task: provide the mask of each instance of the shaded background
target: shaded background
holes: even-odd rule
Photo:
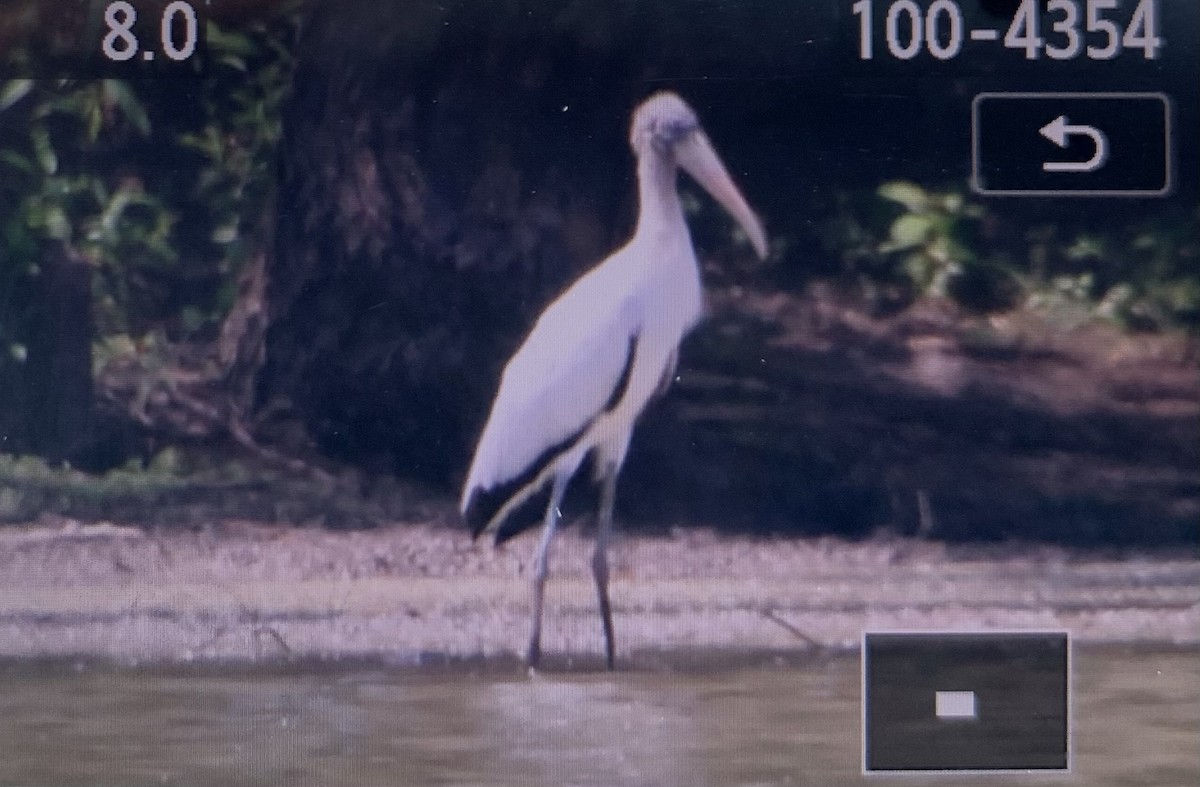
[[[315,516],[331,524],[367,524],[412,510],[392,499],[448,501],[460,480],[504,362],[547,301],[628,235],[636,212],[627,130],[630,108],[654,89],[676,89],[692,104],[774,240],[770,264],[754,265],[714,205],[689,196],[690,221],[712,298],[712,319],[685,343],[680,385],[643,419],[620,487],[620,514],[634,527],[697,524],[757,531],[870,533],[882,528],[949,538],[1028,538],[1095,543],[1194,542],[1200,503],[1196,354],[1197,162],[1194,136],[1178,136],[1178,189],[1168,200],[979,200],[967,194],[970,98],[982,90],[1163,90],[1175,98],[1177,129],[1196,128],[1199,13],[1176,4],[1161,9],[1166,48],[1154,62],[1128,52],[1112,63],[1027,61],[1017,52],[972,48],[956,61],[856,61],[856,22],[843,4],[358,3],[222,3],[215,8],[205,75],[99,84],[39,82],[0,113],[0,144],[25,157],[29,169],[7,185],[7,342],[4,430],[14,455],[32,453],[97,472],[136,462],[186,476],[168,448],[204,449],[204,468],[229,451],[285,473],[318,473],[321,483],[297,515],[259,472],[219,485],[225,502],[191,515]],[[154,517],[196,505],[211,495],[171,486],[153,498]],[[1011,3],[964,4],[969,26],[1012,15]],[[45,142],[25,130],[51,98],[77,102],[45,120]],[[59,204],[54,178],[96,181]],[[145,497],[98,506],[142,519]],[[40,491],[10,507],[15,519],[48,504]],[[143,201],[104,225],[120,193]],[[48,31],[13,14],[1,30]],[[49,494],[74,515],[98,508]],[[98,227],[116,227],[112,241],[94,240]],[[59,154],[48,172],[46,145]]]

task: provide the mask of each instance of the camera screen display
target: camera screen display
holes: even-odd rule
[[[0,784],[110,784],[862,784],[888,774],[989,774],[994,783],[1196,784],[1200,619],[1200,6],[1181,0],[573,0],[4,0],[0,19]]]

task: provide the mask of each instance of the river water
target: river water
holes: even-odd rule
[[[0,785],[511,785],[795,785],[944,784],[1134,785],[1195,787],[1200,781],[1200,661],[1195,652],[1079,648],[1075,651],[1074,768],[1071,774],[1004,775],[940,778],[917,776],[864,777],[861,773],[859,661],[851,655],[774,665],[603,673],[525,673],[515,667],[392,669],[358,667],[296,670],[123,670],[89,667],[7,665],[0,670]]]

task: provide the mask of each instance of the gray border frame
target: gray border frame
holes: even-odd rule
[[[971,163],[970,186],[975,193],[985,196],[1045,197],[1164,197],[1173,192],[1175,176],[1173,163],[1172,134],[1173,105],[1169,96],[1162,92],[1147,91],[1143,92],[984,92],[976,94],[971,104]],[[1075,190],[999,189],[995,190],[983,188],[980,184],[979,119],[979,105],[986,99],[1139,99],[1154,98],[1163,103],[1165,144],[1164,149],[1164,186],[1157,190],[1088,189]]]
[[[1025,777],[1060,778],[1065,775],[1075,775],[1074,728],[1076,693],[1076,682],[1074,672],[1074,638],[1069,629],[1053,629],[1031,628],[1027,629],[982,629],[960,630],[934,629],[892,629],[862,630],[860,637],[859,654],[860,672],[860,775],[869,778],[904,778],[912,776],[955,778],[1000,775],[1019,775]],[[867,770],[866,731],[867,724],[866,703],[866,637],[873,634],[893,635],[897,634],[962,636],[967,635],[1027,635],[1032,634],[1065,635],[1067,640],[1067,676],[1066,751],[1067,765],[1065,769],[1005,769],[985,770],[963,769],[927,770]]]

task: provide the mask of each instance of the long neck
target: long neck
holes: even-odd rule
[[[673,161],[651,150],[639,157],[637,167],[639,206],[639,216],[634,238],[645,238],[665,232],[678,232],[681,226],[686,238],[686,228],[676,186],[676,167]]]

